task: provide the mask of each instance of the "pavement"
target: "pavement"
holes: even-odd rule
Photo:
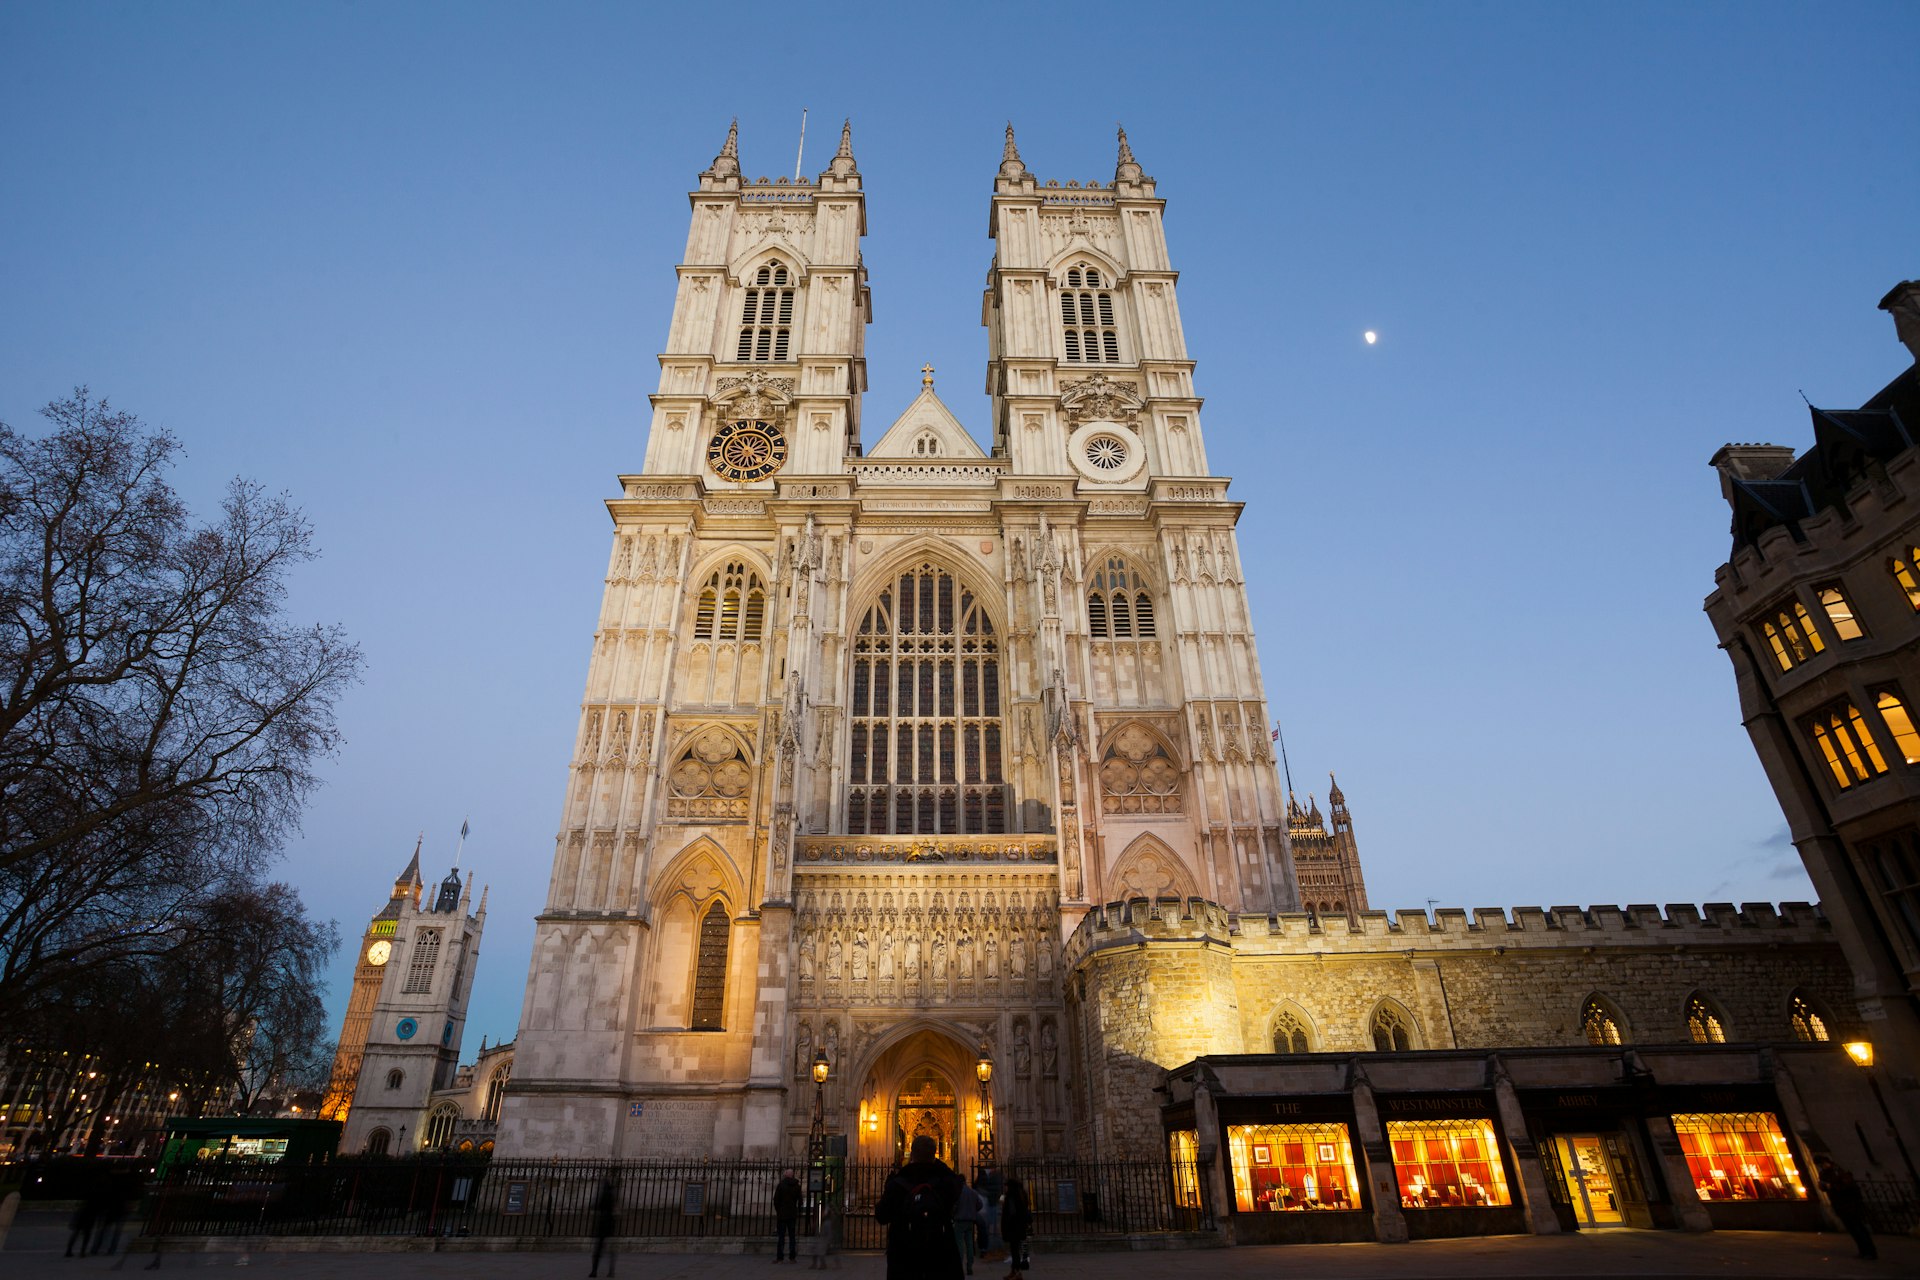
[[[1044,1239],[1035,1243],[1032,1269],[1023,1280],[1110,1280],[1115,1268],[1125,1268],[1129,1280],[1273,1280],[1277,1276],[1393,1280],[1603,1277],[1744,1277],[1748,1280],[1920,1276],[1920,1240],[1881,1237],[1879,1262],[1858,1260],[1849,1237],[1833,1234],[1746,1232],[1687,1233],[1614,1230],[1545,1237],[1519,1236],[1382,1244],[1289,1245],[1226,1249],[1048,1254]],[[336,1280],[404,1276],[408,1280],[578,1280],[588,1273],[587,1244],[575,1251],[499,1252],[366,1251],[290,1252],[277,1249],[166,1252],[158,1274],[259,1268],[274,1280]],[[0,1280],[110,1280],[106,1273],[144,1273],[153,1258],[147,1251],[71,1259],[64,1257],[65,1217],[29,1210],[22,1213],[0,1254]],[[656,1252],[662,1242],[648,1242],[649,1252],[624,1254],[616,1264],[618,1280],[796,1280],[808,1263],[773,1264],[768,1252],[741,1254]],[[884,1280],[885,1262],[878,1254],[852,1253],[829,1259],[830,1280]],[[1001,1280],[1003,1264],[981,1263],[975,1280]]]

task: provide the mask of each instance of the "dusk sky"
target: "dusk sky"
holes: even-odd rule
[[[802,108],[810,110],[803,173],[820,172],[847,117],[868,195],[868,446],[920,390],[920,365],[983,445],[988,200],[1007,120],[1040,179],[1111,180],[1117,120],[1162,195],[1213,470],[1232,478],[1269,702],[1285,726],[1296,789],[1325,798],[1328,769],[1347,792],[1374,907],[1788,900],[1813,896],[1740,721],[1731,671],[1700,608],[1728,551],[1728,514],[1707,459],[1725,441],[1811,442],[1805,405],[1857,406],[1909,363],[1877,299],[1920,267],[1920,111],[1914,108],[1920,5],[1040,5],[901,6],[11,3],[0,6],[0,420],[37,432],[39,407],[81,383],[185,441],[180,490],[204,510],[235,473],[290,492],[311,518],[324,557],[297,576],[290,613],[343,624],[366,652],[367,678],[339,708],[347,739],[276,870],[343,931],[328,1008],[336,1028],[359,934],[423,829],[430,874],[445,875],[463,817],[473,826],[461,863],[493,890],[465,1050],[515,1033],[536,912],[544,897],[608,546],[615,476],[639,468],[693,185],[737,115],[746,173],[792,175]]]

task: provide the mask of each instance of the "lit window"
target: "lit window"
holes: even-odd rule
[[[1920,734],[1916,732],[1910,713],[1900,698],[1891,691],[1882,691],[1877,698],[1876,707],[1893,738],[1897,749],[1907,764],[1920,764]]]
[[[1839,787],[1843,790],[1887,771],[1887,765],[1858,708],[1849,703],[1822,714],[1811,723],[1811,733]]]
[[[1111,281],[1095,267],[1082,263],[1067,271],[1060,299],[1066,360],[1084,363],[1116,363],[1120,360]]]
[[[1830,1038],[1826,1022],[1805,996],[1795,992],[1791,999],[1790,1008],[1790,1019],[1796,1039],[1807,1042],[1826,1042]]]
[[[1804,605],[1796,600],[1789,609],[1780,610],[1773,621],[1763,624],[1762,631],[1778,663],[1783,671],[1824,651],[1825,644]]]
[[[504,1095],[511,1075],[511,1060],[491,1076],[483,1112],[483,1119],[490,1123],[498,1123]]]
[[[1679,1114],[1671,1117],[1698,1197],[1708,1201],[1803,1200],[1807,1197],[1790,1149],[1774,1116],[1769,1112],[1733,1114]]]
[[[1794,659],[1786,644],[1781,631],[1771,622],[1762,624],[1762,633],[1781,671],[1790,670],[1794,664]]]
[[[742,561],[733,561],[712,573],[702,588],[697,599],[693,632],[693,639],[722,642],[754,642],[762,639],[765,616],[765,589],[757,574]]]
[[[1820,602],[1839,639],[1845,641],[1861,638],[1864,634],[1850,603],[1838,585],[1822,587],[1817,594]]]
[[[1690,1039],[1695,1043],[1726,1043],[1726,1038],[1723,1021],[1715,1009],[1700,996],[1696,995],[1689,999],[1686,1014],[1687,1025]]]
[[[446,1149],[450,1144],[458,1117],[458,1108],[451,1104],[443,1103],[437,1105],[429,1116],[424,1137],[424,1148],[429,1151]]]
[[[1467,1120],[1388,1121],[1386,1130],[1404,1208],[1495,1207],[1512,1204],[1491,1121],[1483,1119]]]
[[[1371,1034],[1375,1050],[1381,1052],[1410,1051],[1413,1047],[1413,1035],[1411,1019],[1395,1005],[1387,1003],[1381,1005],[1375,1013],[1371,1023]]]
[[[1904,558],[1894,558],[1890,563],[1890,571],[1915,611],[1920,612],[1920,575],[1920,546],[1908,550]]]
[[[724,904],[716,899],[703,916],[700,923],[692,1008],[691,1028],[695,1030],[723,1030],[724,993],[727,970],[730,924]]]
[[[742,362],[787,362],[794,305],[792,278],[786,266],[778,260],[773,260],[758,270],[744,296],[741,326],[735,360]]]
[[[1241,1211],[1304,1211],[1314,1209],[1358,1209],[1360,1205],[1348,1126],[1337,1124],[1227,1125],[1230,1164],[1237,1207]]]
[[[1616,1046],[1624,1043],[1625,1038],[1620,1019],[1608,1005],[1597,997],[1591,997],[1585,1004],[1582,1014],[1582,1027],[1585,1038],[1591,1046]]]
[[[1173,1174],[1174,1205],[1184,1209],[1200,1209],[1202,1204],[1199,1176],[1197,1130],[1180,1130],[1169,1133],[1169,1156]]]

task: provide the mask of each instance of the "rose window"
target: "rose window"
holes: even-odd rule
[[[1086,446],[1086,456],[1089,463],[1095,468],[1105,472],[1117,471],[1125,465],[1129,456],[1129,450],[1125,442],[1114,436],[1104,435],[1093,438]]]
[[[668,774],[670,815],[678,817],[743,817],[746,812],[746,798],[752,779],[751,770],[734,739],[720,730],[710,729],[699,734]]]
[[[1116,735],[1106,752],[1099,770],[1104,812],[1124,814],[1181,813],[1180,771],[1162,743],[1153,735],[1137,725],[1129,725]]]

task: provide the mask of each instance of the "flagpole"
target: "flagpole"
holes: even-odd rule
[[[1274,739],[1280,746],[1288,795],[1290,801],[1293,794],[1293,787],[1291,781],[1290,770],[1280,722],[1276,718],[1273,733]]]
[[[459,867],[465,839],[469,832],[469,819],[463,816],[463,822],[459,834],[454,862],[455,870]]]

